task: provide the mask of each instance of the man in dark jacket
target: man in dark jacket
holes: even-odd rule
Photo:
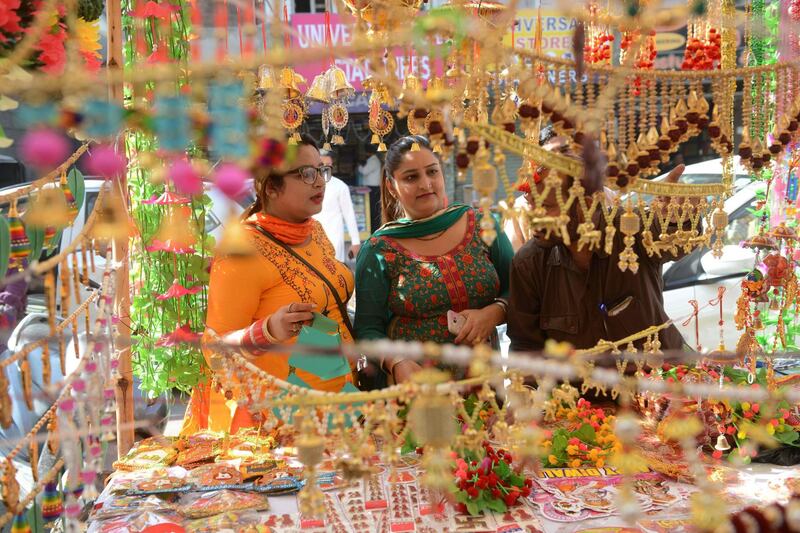
[[[641,235],[637,235],[633,250],[638,256],[638,270],[635,274],[629,269],[623,272],[618,265],[624,246],[623,235],[619,230],[619,215],[615,221],[616,230],[612,254],[607,254],[602,246],[591,251],[586,246],[579,250],[577,229],[581,215],[573,211],[568,229],[571,243],[567,245],[554,231],[547,239],[541,230],[519,250],[512,263],[508,317],[508,335],[511,341],[511,349],[517,351],[541,351],[548,339],[568,342],[578,349],[592,348],[601,340],[617,341],[655,325],[660,325],[669,320],[663,306],[662,266],[664,262],[679,259],[680,253],[661,252],[661,256],[648,256],[641,242]],[[685,343],[677,329],[671,325],[658,333],[662,350],[682,349]],[[546,149],[572,155],[567,139],[551,135],[541,144]],[[548,216],[560,215],[555,193],[552,189],[550,194],[543,204]],[[666,181],[676,183],[685,166],[679,165],[669,175]],[[565,199],[572,182],[571,177],[562,176],[562,191]],[[536,185],[540,192],[545,183],[543,178]],[[667,229],[667,233],[677,230],[676,226]],[[643,341],[635,343],[641,350]],[[660,235],[657,227],[653,235]]]

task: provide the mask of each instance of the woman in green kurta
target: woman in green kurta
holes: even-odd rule
[[[497,237],[489,247],[480,238],[480,214],[469,206],[458,204],[448,205],[441,162],[424,137],[410,136],[398,140],[388,149],[381,187],[381,205],[384,225],[363,245],[357,260],[355,333],[358,340],[384,338],[474,345],[493,340],[496,326],[505,322],[506,301],[513,248],[495,220]],[[403,382],[421,368],[415,361],[396,358],[383,361],[383,368],[395,383]],[[458,336],[449,332],[447,316],[449,309],[461,315],[463,323]]]

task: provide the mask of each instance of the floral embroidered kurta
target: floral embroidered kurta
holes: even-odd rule
[[[452,343],[456,337],[447,328],[447,310],[458,312],[469,309],[479,309],[491,304],[495,298],[507,296],[509,272],[513,251],[507,238],[500,230],[492,246],[487,246],[481,239],[476,210],[460,206],[467,218],[467,228],[461,241],[447,253],[439,256],[424,256],[411,252],[393,237],[379,232],[365,243],[359,255],[356,272],[356,309],[355,332],[358,339],[384,338]],[[431,227],[433,233],[440,230],[441,225]]]
[[[352,341],[335,300],[326,284],[307,267],[275,243],[252,229],[248,229],[257,253],[249,257],[224,257],[214,261],[210,276],[206,327],[221,336],[247,327],[258,320],[268,317],[282,307],[295,302],[312,303],[316,305],[315,311],[324,314],[339,324],[339,332],[343,343]],[[348,301],[354,285],[352,272],[335,258],[333,248],[320,224],[314,220],[311,241],[306,245],[292,248],[327,277],[338,291],[342,301]],[[236,401],[226,401],[221,393],[205,391],[206,399],[192,397],[192,420],[187,418],[183,432],[187,433],[194,429],[208,428],[219,431],[231,431]],[[284,381],[289,374],[288,354],[270,353],[254,358],[254,365]],[[299,369],[292,370],[313,389],[339,393],[345,382],[353,380],[351,374],[325,381],[314,375]],[[236,413],[237,418],[245,420],[234,425],[249,425],[247,414]],[[293,337],[284,342],[289,345],[295,343],[297,338]]]

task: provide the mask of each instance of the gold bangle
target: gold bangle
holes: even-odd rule
[[[268,326],[268,322],[272,315],[270,315],[263,319],[261,330],[262,328],[262,333],[266,340],[271,344],[279,344],[279,341],[275,338],[272,335],[269,331]]]

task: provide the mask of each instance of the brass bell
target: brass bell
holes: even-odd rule
[[[420,82],[418,78],[414,74],[410,74],[404,79],[402,87],[402,92],[399,97],[399,99],[411,98],[419,92]]]
[[[731,449],[731,447],[727,440],[726,436],[722,434],[718,436],[716,445],[715,446],[715,450],[722,451],[726,451]]]
[[[31,206],[25,214],[24,219],[25,224],[33,227],[44,228],[51,226],[59,228],[66,227],[72,220],[69,214],[69,207],[65,196],[60,188],[44,188],[37,193]]]
[[[329,68],[326,72],[331,99],[339,100],[349,98],[355,94],[355,89],[348,81],[345,73],[341,68],[334,65]]]
[[[315,76],[315,77],[308,90],[306,93],[306,98],[310,100],[329,104],[330,100],[329,80],[325,73]]]
[[[301,92],[299,88],[299,84],[307,83],[304,77],[298,74],[290,67],[284,67],[281,72],[280,85],[284,92],[284,97],[288,99],[294,99],[301,95]]]
[[[268,66],[263,65],[259,68],[258,81],[258,92],[263,93],[277,87],[278,85],[274,70]]]
[[[426,99],[431,102],[440,102],[448,100],[451,98],[450,91],[446,90],[443,79],[439,77],[432,77],[428,83],[426,91]]]

